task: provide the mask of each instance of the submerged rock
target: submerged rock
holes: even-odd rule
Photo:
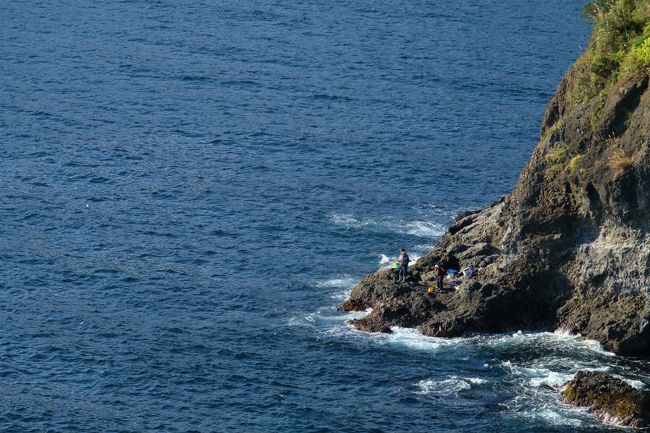
[[[380,329],[381,325],[417,327],[428,336],[454,336],[475,332],[503,332],[522,329],[533,330],[563,329],[601,342],[606,349],[621,354],[650,356],[650,95],[647,75],[641,73],[619,81],[596,98],[582,102],[574,96],[585,70],[585,62],[578,62],[564,77],[556,94],[548,104],[539,142],[513,191],[483,210],[462,213],[431,252],[411,266],[407,283],[398,283],[395,270],[385,269],[361,280],[341,309],[358,311],[373,308],[368,318],[353,323],[361,329]],[[426,288],[434,284],[431,268],[436,262],[453,269],[480,268],[475,277],[463,278],[451,291],[428,293]]]
[[[602,419],[613,421],[630,427],[647,427],[650,422],[650,394],[634,388],[623,381],[601,372],[579,372],[573,380],[566,383],[566,388],[562,393],[562,400],[568,403],[587,408]]]

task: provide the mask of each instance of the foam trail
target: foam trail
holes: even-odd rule
[[[338,214],[334,213],[330,218],[334,224],[348,228],[362,228],[371,225],[376,225],[375,221],[355,217],[349,214]]]
[[[351,276],[343,276],[339,278],[334,278],[327,280],[316,281],[316,285],[319,287],[347,288],[352,289],[357,283],[359,279]]]
[[[341,335],[346,334],[359,334],[360,332],[345,322],[352,319],[359,319],[364,317],[372,311],[371,308],[365,311],[353,312],[337,312],[333,307],[323,307],[314,312],[308,313],[297,313],[288,319],[287,325],[292,326],[301,326],[316,327],[329,334]]]
[[[446,230],[445,226],[434,222],[417,220],[411,221],[387,219],[379,220],[375,220],[357,217],[349,214],[335,214],[330,215],[331,221],[336,225],[347,228],[362,229],[367,229],[377,232],[386,232],[404,234],[426,238],[434,238],[442,236]]]
[[[335,292],[330,295],[330,298],[341,302],[348,298],[351,291],[358,282],[359,278],[348,275],[343,275],[343,276],[336,278],[325,280],[316,281],[316,286],[320,288],[335,288],[342,289]]]
[[[446,231],[445,227],[440,224],[423,221],[413,221],[411,222],[407,222],[404,226],[404,230],[407,234],[415,236],[424,237],[439,237],[443,235]]]
[[[456,376],[450,376],[449,378],[442,380],[433,380],[431,379],[423,380],[417,383],[418,390],[415,394],[426,395],[442,395],[446,396],[450,394],[455,394],[462,391],[468,390],[472,388],[472,383],[470,379],[481,380],[477,378],[463,378]]]

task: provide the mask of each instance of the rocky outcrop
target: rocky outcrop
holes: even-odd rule
[[[431,252],[419,260],[411,269],[408,282],[399,284],[394,270],[384,269],[362,280],[353,290],[348,300],[340,308],[344,310],[374,309],[368,317],[352,322],[361,329],[385,332],[395,325],[419,328],[427,336],[455,336],[473,332],[497,332],[559,328],[600,341],[606,349],[621,354],[650,355],[650,98],[648,76],[642,75],[619,82],[600,98],[579,104],[571,99],[579,75],[579,65],[569,69],[547,109],[541,131],[541,138],[512,193],[502,197],[486,209],[460,215]],[[427,293],[433,281],[431,266],[438,262],[449,268],[479,267],[476,277],[462,279],[455,291]]]
[[[600,372],[579,372],[574,379],[565,384],[565,389],[562,393],[562,400],[573,405],[590,408],[588,410],[600,418],[631,427],[647,427],[650,423],[650,393],[633,388],[623,381],[607,374]]]

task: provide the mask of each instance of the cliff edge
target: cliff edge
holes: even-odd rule
[[[560,328],[601,342],[606,349],[621,354],[650,356],[650,93],[648,87],[650,60],[650,0],[598,1],[587,4],[583,14],[595,24],[589,48],[566,74],[546,109],[540,140],[513,191],[485,209],[460,215],[431,252],[411,266],[407,283],[398,283],[395,271],[387,268],[367,277],[358,284],[340,308],[348,311],[373,310],[367,317],[351,322],[361,330],[390,332],[390,326],[418,327],[424,335],[451,337],[473,332],[494,333],[522,329],[535,330]],[[462,278],[453,291],[428,293],[434,279],[430,271],[435,262],[454,269],[481,268],[473,278]]]

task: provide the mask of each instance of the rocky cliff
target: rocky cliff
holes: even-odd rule
[[[638,62],[629,67],[620,53],[618,63],[605,72],[600,68],[598,25],[621,4],[631,3],[634,16],[634,29],[622,42],[630,54],[639,46],[650,45],[648,1],[636,2],[646,8],[639,12],[633,2],[620,1],[598,2],[592,16],[596,23],[589,49],[566,74],[548,105],[541,128],[541,138],[513,191],[497,200],[489,208],[460,215],[431,252],[412,266],[406,283],[398,283],[394,269],[384,269],[362,280],[341,307],[344,311],[373,309],[368,317],[351,322],[361,330],[389,332],[392,325],[418,327],[425,335],[452,337],[474,332],[493,333],[522,329],[535,330],[560,328],[600,341],[606,349],[622,354],[650,355],[650,151],[650,97],[647,66]],[[452,291],[428,293],[427,288],[432,285],[431,266],[437,262],[454,269],[477,267],[481,269],[473,278],[462,278]]]

